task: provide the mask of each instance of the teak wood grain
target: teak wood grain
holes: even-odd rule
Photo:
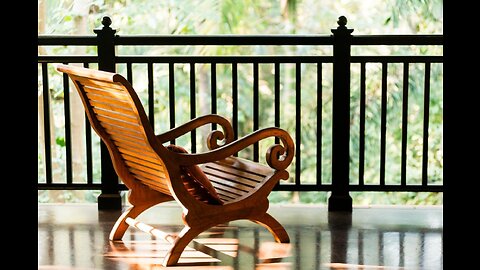
[[[162,236],[172,245],[163,262],[164,266],[175,265],[187,245],[202,232],[216,225],[240,219],[250,220],[265,227],[270,231],[277,242],[289,243],[289,237],[283,226],[267,212],[269,206],[268,196],[280,179],[287,180],[290,174],[285,170],[292,162],[294,155],[294,144],[290,135],[280,128],[272,127],[261,129],[236,140],[231,123],[224,117],[214,114],[201,116],[161,134],[155,134],[149,122],[142,105],[135,91],[129,82],[119,74],[60,64],[55,69],[67,74],[74,84],[81,98],[90,123],[107,147],[116,172],[129,191],[128,199],[132,206],[121,214],[110,233],[110,241],[121,240],[126,230],[131,226]],[[153,230],[148,225],[139,223],[135,218],[149,208],[160,203],[173,200],[177,201],[183,208],[182,220],[185,226],[178,234],[165,234],[157,229]],[[224,204],[220,205],[209,204],[198,200],[190,194],[181,180],[181,166],[199,165],[214,186]],[[209,135],[206,143],[209,150],[203,153],[184,154],[170,151],[163,145],[195,129],[213,123],[217,124],[223,130],[213,130]],[[267,165],[234,156],[239,151],[263,139],[273,137],[280,138],[281,144],[273,144],[264,155]]]

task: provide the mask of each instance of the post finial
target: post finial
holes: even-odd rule
[[[104,27],[99,27],[93,30],[93,32],[100,35],[105,34],[112,35],[112,36],[118,31],[109,27],[112,23],[112,21],[110,17],[109,16],[105,16],[103,17],[102,18],[101,23],[103,26]]]
[[[106,16],[103,17],[101,22],[103,26],[109,28],[109,27],[112,23],[112,21],[110,17]]]
[[[337,21],[338,26],[340,26],[337,28],[346,28],[347,20],[348,19],[344,16],[340,16]]]

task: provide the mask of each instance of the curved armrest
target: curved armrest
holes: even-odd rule
[[[268,150],[266,154],[266,160],[268,165],[273,168],[279,170],[283,170],[287,168],[293,160],[294,152],[294,143],[290,135],[285,130],[275,127],[271,127],[258,130],[237,140],[207,152],[192,154],[173,153],[177,156],[175,158],[179,165],[186,166],[211,162],[221,160],[231,156],[241,150],[263,139],[270,137],[276,137],[280,139],[283,145],[277,144],[272,145]]]
[[[216,147],[216,140],[220,140],[225,139],[225,145],[233,141],[234,135],[233,128],[230,122],[225,118],[219,115],[214,114],[210,114],[195,118],[187,122],[164,133],[155,136],[161,142],[159,143],[164,143],[170,141],[183,135],[201,126],[214,123],[220,125],[223,129],[223,133],[217,130],[211,133],[211,138],[209,138],[209,143],[212,144],[213,143]]]

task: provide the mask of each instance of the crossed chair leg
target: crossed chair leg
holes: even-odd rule
[[[163,261],[163,266],[171,266],[176,264],[180,258],[181,254],[190,242],[203,232],[215,226],[239,219],[238,217],[225,221],[206,224],[192,224],[192,226],[186,225],[177,235],[162,233],[162,237],[168,242],[172,244]],[[126,210],[118,219],[111,231],[109,239],[112,241],[117,241],[122,239],[124,234],[129,226],[135,226],[132,221],[138,216],[146,210],[157,204],[153,202],[139,205],[135,205]],[[281,243],[289,243],[290,241],[289,237],[285,229],[277,220],[267,213],[262,214],[264,215],[253,217],[247,217],[244,219],[248,219],[268,229],[273,236],[276,242]],[[152,233],[152,228],[146,232]]]

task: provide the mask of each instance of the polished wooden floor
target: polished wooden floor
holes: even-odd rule
[[[248,221],[235,221],[227,225],[215,227],[196,238],[183,253],[178,265],[171,269],[317,269],[443,269],[443,207],[355,207],[351,214],[341,213],[329,213],[324,206],[271,205],[269,212],[283,224],[290,236],[291,244],[276,244],[267,229]],[[166,242],[155,238],[135,228],[129,228],[122,242],[110,242],[107,237],[120,211],[98,211],[96,204],[38,204],[38,269],[63,269],[76,270],[99,269],[162,269],[161,263],[168,246]],[[169,203],[153,208],[143,214],[137,219],[165,231],[178,231],[182,226],[179,207]]]

